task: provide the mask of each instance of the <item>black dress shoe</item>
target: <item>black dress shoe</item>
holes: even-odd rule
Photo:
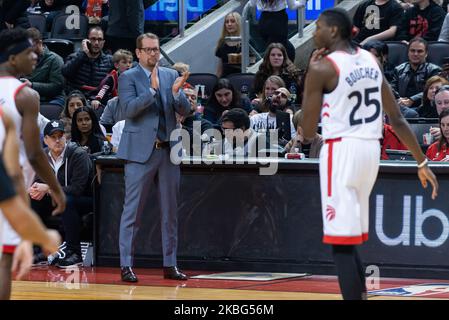
[[[132,267],[121,267],[121,277],[122,281],[127,282],[138,282],[138,279],[136,275],[131,268]]]
[[[164,267],[164,277],[165,279],[180,280],[187,280],[188,278],[185,274],[180,271],[176,266],[171,266],[173,267]]]

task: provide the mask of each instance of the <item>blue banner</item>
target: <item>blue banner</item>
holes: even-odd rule
[[[145,20],[152,21],[178,21],[178,4],[179,0],[160,0],[145,11]],[[216,0],[184,0],[187,7],[187,20],[191,21],[196,19],[216,5],[218,1]],[[306,20],[316,20],[321,12],[326,9],[334,7],[336,0],[309,0],[306,6]],[[288,14],[290,20],[296,20],[297,11],[287,10]],[[260,13],[259,11],[256,16],[259,17]]]
[[[178,10],[179,12],[178,4],[179,0],[160,0],[145,11],[145,20],[150,21],[178,21]],[[187,20],[190,21],[194,20],[198,18],[217,4],[217,0],[180,0],[184,1],[187,8]]]

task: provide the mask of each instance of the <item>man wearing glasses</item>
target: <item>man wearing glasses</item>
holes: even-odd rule
[[[90,91],[95,89],[114,67],[111,56],[106,54],[102,51],[105,43],[104,34],[101,28],[97,26],[89,29],[88,35],[88,39],[84,39],[81,44],[81,49],[68,57],[66,62],[62,69],[62,72],[67,81],[66,92],[68,92],[76,89],[81,91],[88,96]]]
[[[277,130],[278,132],[279,145],[284,146],[296,135],[296,130],[292,122],[293,115],[292,114],[288,107],[291,94],[286,88],[282,87],[274,92],[272,96],[267,98],[268,108],[269,106],[269,112],[261,113],[253,115],[250,119],[251,121],[251,128],[257,132],[269,132],[272,130]]]
[[[175,112],[182,116],[189,115],[190,105],[185,95],[180,89],[185,83],[189,74],[185,72],[181,77],[176,70],[157,66],[160,58],[160,48],[159,39],[155,34],[147,33],[139,36],[136,41],[136,53],[139,62],[137,66],[125,72],[120,76],[118,89],[121,111],[125,118],[125,124],[117,153],[118,158],[126,160],[125,167],[125,201],[120,223],[119,245],[120,253],[121,279],[126,282],[138,282],[137,276],[132,270],[135,248],[135,242],[142,214],[146,214],[146,204],[152,187],[157,189],[161,218],[161,224],[164,278],[176,280],[187,280],[187,276],[178,269],[176,260],[177,248],[177,203],[180,179],[180,171],[179,166],[172,163],[170,157],[170,134],[176,127],[176,117]]]

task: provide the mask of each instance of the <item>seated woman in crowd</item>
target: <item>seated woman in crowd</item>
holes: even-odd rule
[[[107,141],[105,136],[101,128],[98,120],[93,109],[89,107],[82,107],[75,110],[72,120],[72,127],[71,129],[72,141],[83,147],[86,147],[88,153],[91,154],[103,151],[102,150],[103,142]]]
[[[303,72],[295,66],[291,60],[289,60],[285,47],[279,43],[271,43],[267,49],[262,62],[256,74],[254,82],[254,91],[259,95],[262,93],[264,84],[267,78],[272,75],[276,75],[280,77],[284,80],[286,89],[287,88],[292,96],[292,104],[301,104]]]
[[[241,72],[241,41],[226,42],[224,37],[229,37],[231,36],[236,37],[240,36],[241,28],[241,15],[237,12],[230,12],[225,18],[220,39],[218,41],[216,49],[215,54],[219,59],[217,70],[217,78],[225,77],[230,74],[237,73]],[[240,57],[240,59],[229,60],[229,55],[236,57]]]
[[[439,126],[441,133],[439,140],[430,145],[426,153],[427,158],[432,161],[449,161],[449,109],[444,109],[441,113],[439,117]]]
[[[449,84],[449,81],[442,77],[438,76],[433,76],[427,80],[423,93],[422,104],[417,110],[420,117],[431,118],[438,118],[438,114],[434,102],[436,92],[441,86]]]
[[[240,108],[244,109],[247,113],[251,112],[251,104],[248,98],[241,98],[239,93],[232,85],[228,79],[222,77],[213,88],[211,95],[204,110],[204,118],[209,121],[213,124],[218,124],[218,123],[224,112],[234,108]]]
[[[314,138],[311,140],[305,139],[304,137],[302,128],[299,125],[299,121],[301,109],[294,114],[293,119],[293,125],[297,130],[297,134],[290,141],[285,147],[285,153],[304,153],[306,158],[319,158],[320,151],[323,144],[322,136],[316,133]]]
[[[72,119],[73,115],[76,109],[87,106],[87,101],[83,93],[77,90],[75,90],[70,93],[66,99],[64,108],[60,116],[61,120],[63,121],[65,130],[65,134],[67,141],[71,141]]]
[[[282,87],[286,88],[283,80],[279,76],[273,75],[267,78],[264,84],[263,89],[261,93],[257,98],[253,99],[251,103],[253,109],[250,115],[255,115],[253,114],[259,113],[268,112],[269,110],[268,104],[266,102],[267,98],[271,97],[276,90]]]

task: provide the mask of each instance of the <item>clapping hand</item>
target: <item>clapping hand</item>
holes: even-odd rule
[[[152,88],[157,91],[159,88],[158,68],[158,64],[160,64],[157,62],[154,67],[152,71],[150,79],[151,83],[151,88]]]
[[[187,80],[190,74],[190,73],[186,71],[186,72],[183,73],[182,76],[178,77],[175,81],[172,87],[172,90],[173,94],[177,94],[178,93],[180,88],[183,87]]]

